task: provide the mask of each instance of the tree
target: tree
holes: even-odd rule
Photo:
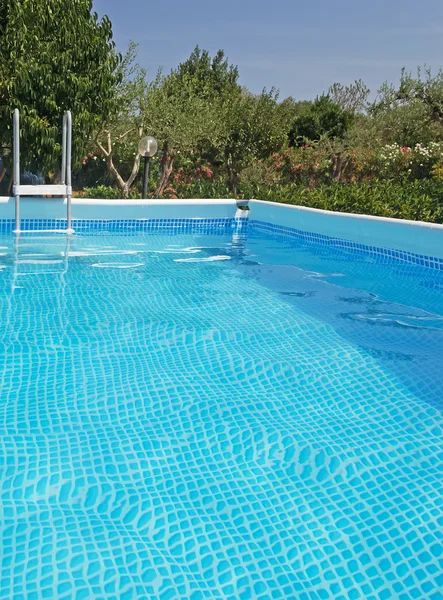
[[[254,95],[244,90],[242,94],[233,98],[223,107],[224,111],[225,134],[221,138],[219,149],[219,154],[228,171],[229,186],[232,192],[236,193],[238,184],[242,170],[253,160],[266,159],[274,152],[280,149],[287,139],[287,115],[293,108],[291,102],[278,103],[278,93],[272,89],[269,93],[265,90],[259,95]]]
[[[354,115],[334,102],[329,95],[323,95],[319,97],[302,112],[295,119],[289,135],[290,145],[297,146],[303,145],[307,141],[318,141],[324,137],[333,138],[343,138],[354,121]]]
[[[361,79],[354,82],[354,83],[346,86],[339,83],[334,83],[329,90],[328,94],[333,102],[339,106],[345,111],[354,114],[363,112],[367,107],[370,90]]]
[[[181,75],[173,71],[169,76],[163,76],[160,72],[155,81],[151,83],[145,101],[145,107],[143,119],[145,130],[158,139],[161,149],[162,174],[156,190],[156,196],[161,197],[168,185],[173,169],[175,160],[179,154],[186,154],[191,155],[200,151],[202,147],[209,147],[217,143],[222,133],[221,118],[221,103],[195,94],[194,79],[188,75]]]
[[[418,143],[425,143],[437,140],[443,140],[443,73],[442,69],[434,77],[429,69],[425,69],[424,74],[419,67],[417,77],[414,77],[403,68],[398,88],[388,83],[384,83],[378,93],[378,97],[371,106],[369,112],[379,133],[378,134],[386,143],[393,142],[406,146],[413,146]]]
[[[227,62],[223,51],[219,51],[212,60],[207,51],[196,47],[189,59],[182,63],[167,76],[159,72],[156,79],[150,83],[145,102],[143,122],[145,130],[159,140],[161,148],[162,174],[156,190],[156,195],[161,198],[168,185],[175,162],[179,154],[191,155],[207,152],[218,146],[225,131],[225,122],[226,106],[228,99],[240,96],[241,89],[237,82],[238,78],[238,69]]]
[[[179,77],[190,78],[193,82],[194,93],[200,97],[205,97],[213,99],[240,93],[241,89],[238,83],[239,74],[237,66],[230,65],[226,58],[223,50],[219,50],[212,59],[207,50],[201,50],[197,45],[190,57],[184,62],[178,65],[176,72]]]
[[[72,110],[74,122],[74,158],[77,162],[83,154],[90,134],[107,115],[114,110],[114,95],[119,57],[114,48],[111,23],[107,17],[99,20],[97,14],[92,12],[92,0],[0,0],[0,145],[9,145],[11,138],[11,120],[13,109],[17,107],[22,113],[22,150],[26,161],[36,161],[40,167],[49,170],[60,153],[60,129],[63,112],[68,109]]]
[[[138,143],[144,131],[143,126],[143,113],[146,98],[149,88],[146,77],[147,72],[136,63],[137,51],[137,45],[131,41],[127,52],[117,70],[116,78],[119,82],[115,89],[115,96],[114,100],[116,108],[103,122],[101,127],[97,131],[95,138],[96,144],[105,158],[108,172],[111,177],[116,183],[123,197],[127,198],[140,170],[140,156],[138,152]]]
[[[430,68],[425,68],[423,75],[422,69],[418,67],[417,77],[413,77],[403,69],[401,76],[400,85],[396,95],[396,100],[401,103],[406,104],[416,102],[420,102],[428,109],[430,119],[439,124],[443,124],[443,69],[439,70],[436,76],[434,77]]]

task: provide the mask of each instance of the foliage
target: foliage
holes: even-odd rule
[[[440,182],[424,181],[397,182],[390,180],[380,181],[375,180],[358,183],[348,184],[333,183],[332,185],[321,186],[313,190],[305,190],[293,198],[292,203],[328,210],[397,218],[443,223],[443,187]]]
[[[431,120],[439,124],[443,124],[443,70],[439,70],[436,76],[434,77],[430,68],[426,68],[423,75],[420,67],[415,78],[403,68],[400,85],[395,95],[395,99],[401,103],[421,103],[428,108]]]
[[[282,182],[292,183],[290,182],[299,183],[311,187],[322,182],[326,182],[332,178],[332,162],[331,158],[322,148],[317,145],[307,145],[299,148],[288,148],[272,156],[269,162],[280,173]]]
[[[273,89],[268,92],[265,90],[257,96],[244,91],[241,95],[232,98],[224,107],[225,134],[221,139],[217,149],[219,158],[226,167],[228,174],[228,184],[233,193],[236,190],[242,170],[252,161],[266,159],[274,152],[281,148],[287,137],[287,114],[290,108],[286,103],[278,104],[278,94]]]
[[[201,151],[209,151],[220,146],[224,137],[228,103],[239,98],[241,90],[237,83],[238,74],[236,68],[228,65],[221,50],[212,61],[207,52],[201,52],[197,46],[190,59],[166,76],[159,72],[155,81],[151,82],[145,98],[144,117],[144,127],[160,142],[162,149],[162,174],[155,193],[160,197],[167,187],[174,167],[174,163],[179,155],[191,155]]]
[[[306,107],[304,111],[296,117],[289,134],[289,139],[292,146],[302,145],[308,141],[317,141],[325,137],[332,138],[343,138],[352,124],[354,117],[350,111],[344,109],[333,101],[329,95],[323,95],[316,98],[314,102]]]
[[[414,146],[419,143],[426,143],[443,140],[443,72],[441,71],[434,77],[428,68],[422,75],[422,70],[418,69],[417,78],[403,70],[402,72],[399,87],[386,83],[380,88],[378,97],[371,107],[369,111],[377,127],[379,136],[387,143],[395,143],[405,146]]]
[[[197,45],[189,58],[178,66],[176,73],[179,78],[190,79],[193,81],[193,90],[196,95],[200,97],[206,97],[212,99],[216,99],[230,95],[232,93],[238,93],[240,89],[238,82],[239,74],[238,69],[235,65],[230,65],[223,51],[220,49],[212,59],[207,50],[201,50]]]
[[[329,95],[332,101],[343,109],[343,111],[356,115],[355,114],[365,111],[370,93],[370,90],[362,80],[356,80],[354,83],[346,86],[339,83],[334,83],[329,90]]]
[[[443,224],[443,185],[440,181],[426,180],[418,180],[397,182],[392,180],[373,180],[356,183],[344,184],[336,182],[311,189],[295,183],[284,185],[279,184],[261,185],[244,183],[240,184],[236,197],[240,199],[250,199],[255,198],[334,211],[425,221]],[[216,198],[233,197],[229,189],[222,181],[200,181],[181,187],[180,198]]]
[[[174,184],[176,188],[179,186],[186,186],[193,182],[200,179],[213,180],[214,174],[213,165],[210,163],[199,158],[195,161],[191,160],[187,160],[183,165],[179,167],[174,178]]]
[[[82,195],[113,198],[138,197],[141,188],[138,146],[141,135],[153,135],[160,143],[160,153],[151,161],[150,186],[159,197],[257,197],[329,209],[442,222],[443,142],[443,70],[433,75],[429,69],[419,70],[415,77],[403,70],[398,86],[383,84],[374,102],[368,104],[369,90],[360,79],[349,85],[336,84],[313,101],[280,100],[275,89],[255,95],[240,86],[238,67],[231,65],[221,50],[213,56],[196,46],[189,58],[166,75],[161,71],[149,82],[146,70],[137,64],[137,47],[132,43],[123,59],[115,52],[109,19],[99,20],[92,12],[92,0],[0,0],[0,145],[10,145],[11,111],[16,105],[22,110],[22,140],[27,162],[32,166],[34,149],[43,160],[35,159],[34,166],[44,167],[46,176],[57,176],[48,169],[61,150],[58,138],[62,113],[68,108],[74,111],[75,156],[81,168],[74,180]],[[10,175],[2,166],[0,178],[10,182]]]
[[[431,174],[434,179],[438,181],[443,182],[443,160],[440,160],[432,167]]]
[[[115,98],[116,110],[105,119],[96,134],[96,145],[107,166],[108,174],[116,183],[124,199],[129,197],[131,188],[139,175],[141,157],[138,152],[138,143],[144,132],[143,125],[143,113],[145,105],[145,98],[148,91],[148,84],[146,78],[146,70],[141,68],[136,62],[137,52],[137,45],[131,42],[127,52],[117,70],[116,76],[119,82],[115,92]]]
[[[82,191],[76,194],[77,197],[80,197],[94,199],[122,199],[122,195],[120,190],[114,186],[99,185],[94,187],[84,187]],[[139,198],[139,191],[136,190],[131,193],[128,198],[135,199]]]
[[[297,148],[287,148],[275,153],[266,161],[261,161],[248,169],[246,178],[242,176],[242,182],[257,183],[279,183],[284,184],[295,183],[304,185],[311,188],[334,181],[350,183],[374,179],[395,179],[399,181],[406,179],[422,179],[434,176],[434,166],[443,162],[443,143],[432,142],[427,145],[418,144],[413,148],[392,144],[378,147],[352,146],[342,141],[332,140],[325,140]]]
[[[388,145],[382,148],[379,157],[379,171],[382,176],[400,178],[406,176],[414,179],[431,178],[435,165],[443,160],[443,142],[430,142],[428,145],[418,144],[411,148],[394,144]]]
[[[99,22],[97,15],[92,12],[92,0],[0,0],[0,145],[9,145],[11,141],[11,123],[13,108],[19,108],[22,116],[22,149],[26,161],[35,163],[48,170],[60,153],[60,131],[62,116],[66,109],[72,110],[74,117],[74,158],[78,163],[85,152],[85,145],[94,128],[113,110],[119,58],[114,49],[111,23],[106,16]]]

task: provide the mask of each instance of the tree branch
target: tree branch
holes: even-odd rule
[[[141,158],[139,153],[137,153],[136,158],[135,157],[133,168],[130,176],[128,180],[127,181],[127,185],[129,189],[132,185],[139,172],[140,166],[140,160]]]
[[[124,191],[126,184],[113,163],[112,156],[108,156],[108,158],[107,162],[109,170],[112,175],[116,180],[119,187],[122,191]]]
[[[96,142],[98,146],[103,153],[106,157],[108,156],[108,152],[106,151],[98,139],[97,138]]]
[[[135,126],[128,130],[128,131],[121,135],[117,138],[117,141],[120,141],[130,133],[135,130]]]

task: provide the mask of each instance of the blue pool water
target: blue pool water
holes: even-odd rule
[[[44,234],[22,235],[17,244],[11,234],[0,236],[0,418],[1,598],[210,600],[331,599],[443,599],[443,272],[250,230],[247,236],[122,234],[59,236]]]

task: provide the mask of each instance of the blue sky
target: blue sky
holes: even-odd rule
[[[274,86],[280,89],[282,97],[291,95],[298,99],[311,98],[325,90],[336,80],[346,84],[361,77],[374,92],[384,80],[396,81],[403,66],[414,71],[419,64],[438,69],[443,63],[443,0],[225,0],[218,2],[207,0],[94,0],[94,8],[100,15],[107,14],[113,22],[114,36],[118,49],[124,51],[131,39],[139,44],[139,61],[154,76],[159,65],[168,71],[188,56],[197,44],[213,53],[220,48],[224,49],[231,62],[239,66],[241,82],[254,92]]]

